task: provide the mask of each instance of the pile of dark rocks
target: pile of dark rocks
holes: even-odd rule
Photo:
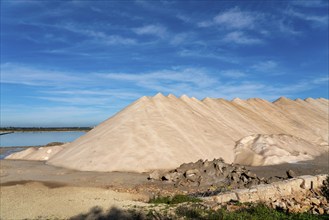
[[[223,159],[219,158],[211,161],[205,160],[200,160],[194,163],[185,163],[176,169],[161,173],[162,172],[156,171],[152,172],[149,176],[148,180],[162,181],[167,183],[171,183],[178,187],[180,186],[195,187],[214,187],[214,189],[229,189],[227,190],[238,188],[248,188],[254,185],[270,183],[276,181],[285,179],[281,177],[260,178],[245,167],[237,164],[229,164],[225,163]]]

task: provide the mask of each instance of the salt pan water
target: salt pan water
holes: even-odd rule
[[[71,142],[78,138],[79,137],[85,134],[87,132],[79,131],[52,131],[50,132],[16,132],[8,134],[2,135],[0,135],[0,146],[2,147],[19,146],[36,146],[45,145],[51,142]]]

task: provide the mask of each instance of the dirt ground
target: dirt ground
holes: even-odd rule
[[[159,193],[164,194],[189,193],[191,189],[182,187],[176,189],[173,185],[160,182],[151,182],[147,179],[148,173],[106,172],[92,172],[78,171],[47,165],[43,162],[34,161],[12,160],[0,160],[0,218],[3,219],[53,219],[57,218],[62,219],[66,219],[72,216],[87,212],[93,207],[98,206],[106,210],[114,206],[120,208],[126,209],[134,206],[147,206],[146,201],[151,197]],[[262,177],[278,176],[285,177],[288,169],[294,170],[297,175],[311,175],[323,173],[329,173],[329,155],[324,155],[315,159],[315,160],[292,164],[284,164],[272,166],[258,167],[246,167],[259,176]]]
[[[290,169],[294,171],[298,176],[305,175],[327,174],[329,174],[329,153],[328,153],[318,157],[313,160],[307,161],[303,161],[296,163],[288,163],[276,165],[266,166],[262,166],[246,167],[249,169],[253,172],[257,174],[257,176],[264,177],[278,176],[282,177],[286,177],[286,171]]]

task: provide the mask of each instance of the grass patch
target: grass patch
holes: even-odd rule
[[[194,203],[198,202],[202,202],[202,200],[198,198],[186,195],[176,195],[172,197],[166,196],[168,197],[156,197],[150,200],[149,203],[158,204],[169,204],[169,205],[182,203],[186,202],[190,202]]]
[[[220,209],[215,211],[206,206],[201,203],[186,203],[178,205],[167,210],[157,210],[153,209],[143,210],[136,209],[126,210],[119,209],[114,207],[105,212],[100,207],[94,207],[87,213],[71,217],[70,220],[79,220],[92,219],[96,220],[117,219],[146,220],[151,220],[158,219],[165,220],[182,219],[186,220],[190,219],[197,220],[322,220],[329,219],[329,215],[315,215],[308,213],[288,213],[272,209],[263,204],[242,204],[239,210],[229,212],[226,207]]]
[[[270,208],[262,204],[254,204],[249,207],[246,207],[234,212],[230,212],[223,208],[216,211],[208,209],[205,209],[201,207],[183,206],[176,208],[176,215],[180,217],[184,217],[184,219],[189,219],[212,220],[246,220],[244,219],[251,220],[320,220],[329,219],[329,215],[314,215],[307,213],[287,213]]]

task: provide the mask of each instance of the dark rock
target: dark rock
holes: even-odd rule
[[[154,172],[150,173],[148,179],[151,180],[160,180],[160,175],[158,171],[152,171]]]
[[[287,170],[286,173],[288,178],[295,178],[297,176],[295,172],[292,170]]]
[[[199,175],[200,173],[201,172],[197,169],[190,169],[192,170],[187,170],[184,174],[184,175],[186,178],[194,175]]]
[[[244,173],[243,173],[247,178],[251,178],[255,179],[257,176],[257,175],[249,171],[248,171]]]

